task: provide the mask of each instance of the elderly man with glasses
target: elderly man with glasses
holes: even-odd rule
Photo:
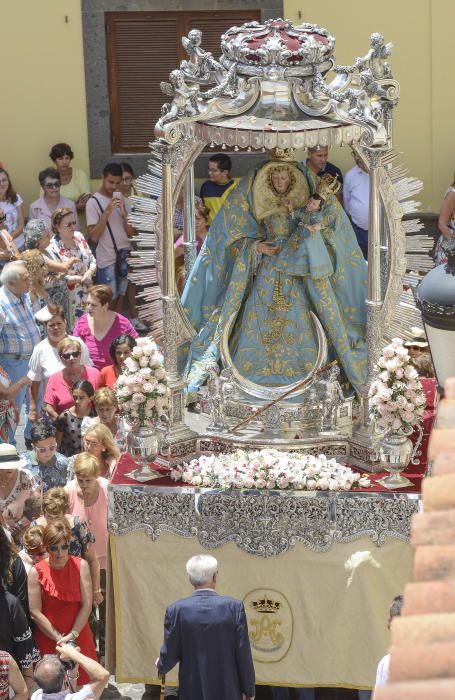
[[[40,172],[38,177],[43,193],[39,198],[30,205],[29,214],[29,219],[38,219],[43,220],[46,224],[47,228],[51,228],[51,218],[54,211],[59,208],[65,208],[70,209],[78,225],[77,211],[75,203],[69,199],[60,195],[61,180],[58,170],[54,168],[47,168]]]
[[[33,307],[29,296],[30,276],[22,260],[5,264],[0,276],[0,329],[0,354],[3,368],[13,383],[27,375],[29,361],[34,348],[41,340],[39,329],[35,321],[34,315],[39,309]],[[26,397],[27,387],[25,386],[16,395],[15,399],[16,405],[20,411]]]

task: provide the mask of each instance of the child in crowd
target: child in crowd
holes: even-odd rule
[[[56,422],[56,439],[58,447],[60,453],[68,457],[78,454],[81,450],[82,438],[81,428],[83,419],[93,413],[93,401],[94,389],[92,384],[86,380],[79,380],[74,386],[72,390],[72,395],[74,403],[71,407],[63,412],[58,418]]]

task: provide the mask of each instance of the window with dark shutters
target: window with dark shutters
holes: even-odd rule
[[[105,12],[111,135],[112,153],[148,153],[148,144],[153,138],[154,127],[160,115],[162,104],[168,100],[160,88],[160,81],[168,80],[170,72],[179,66],[181,60],[188,57],[181,44],[181,37],[187,35],[190,29],[197,28],[203,32],[202,46],[218,59],[220,52],[220,37],[229,27],[253,20],[260,20],[260,11],[238,11],[185,12]]]

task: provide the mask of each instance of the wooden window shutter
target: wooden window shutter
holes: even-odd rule
[[[260,18],[260,11],[214,11],[206,12],[106,12],[106,34],[112,151],[117,154],[128,153],[148,153],[148,144],[154,137],[154,126],[160,116],[162,104],[168,100],[160,88],[160,81],[169,79],[169,73],[180,65],[180,61],[187,56],[181,45],[181,38],[192,28],[199,28],[203,33],[203,47],[218,59],[220,52],[220,36],[233,25]]]

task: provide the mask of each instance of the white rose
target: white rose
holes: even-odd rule
[[[161,366],[154,370],[155,377],[159,380],[161,380],[165,378],[166,376],[166,372],[163,367],[162,368]]]
[[[137,345],[132,349],[132,354],[134,358],[137,358],[142,356],[142,348]]]

